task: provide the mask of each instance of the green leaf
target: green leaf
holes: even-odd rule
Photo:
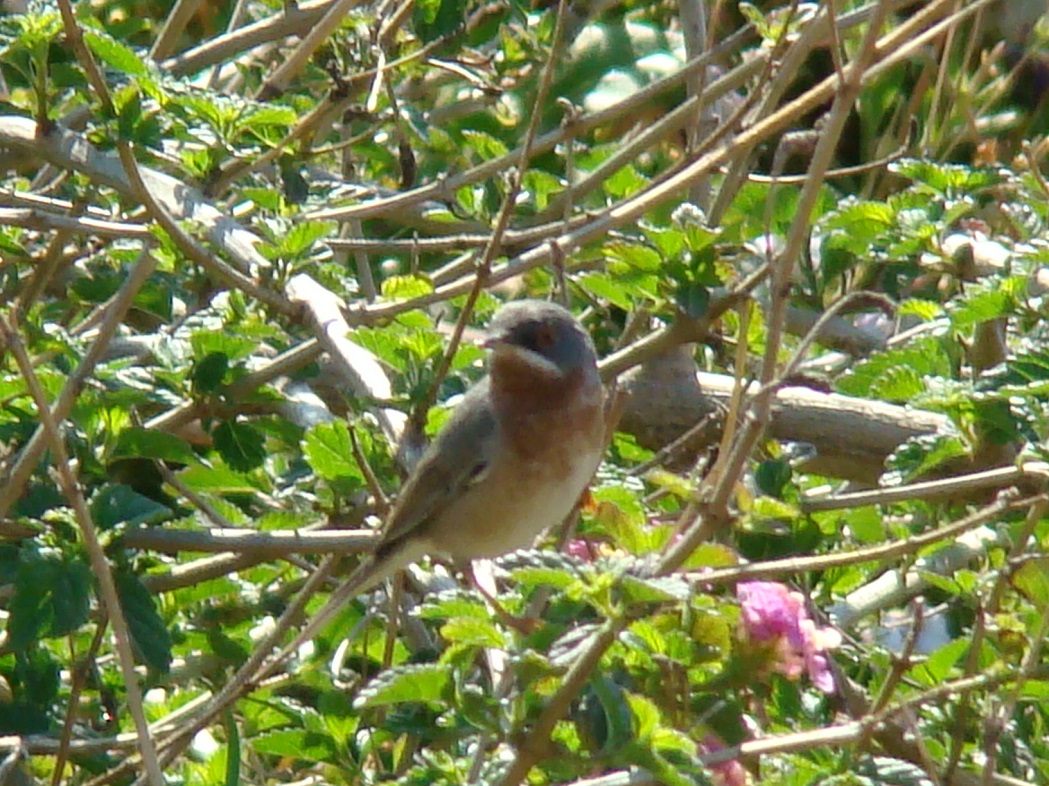
[[[644,511],[635,496],[628,490],[622,487],[606,486],[594,491],[594,498],[597,503],[597,509],[593,516],[593,523],[613,540],[616,545],[633,554],[645,554],[661,543],[662,537],[647,524]]]
[[[114,446],[110,452],[108,460],[113,461],[129,458],[151,459],[186,464],[196,463],[200,460],[188,442],[170,433],[137,427],[130,427],[121,431]]]
[[[257,106],[244,116],[241,122],[243,128],[256,128],[268,126],[289,127],[295,124],[299,118],[297,114],[291,107],[271,105]],[[311,226],[326,225],[328,222],[304,222],[298,226]]]
[[[673,577],[655,578],[644,578],[628,574],[621,577],[620,586],[625,598],[634,603],[659,603],[671,601],[685,601],[691,596],[691,590],[687,582]]]
[[[732,650],[733,632],[729,619],[724,614],[698,610],[694,614],[690,635],[697,648],[696,657],[702,661],[717,662],[725,659]]]
[[[98,31],[89,30],[84,32],[84,40],[97,58],[115,70],[130,76],[145,77],[149,75],[148,65],[131,48],[105,34]]]
[[[791,480],[792,476],[792,470],[789,462],[782,459],[770,459],[760,463],[755,473],[755,481],[759,490],[765,494],[773,497],[782,498],[784,489]]]
[[[370,708],[412,702],[443,702],[452,687],[452,676],[448,667],[442,664],[422,664],[397,667],[382,673],[361,690],[354,702],[355,709]]]
[[[256,751],[284,759],[318,762],[334,761],[339,754],[332,736],[311,730],[295,729],[286,729],[259,735],[252,740],[252,748]]]
[[[634,739],[633,716],[626,692],[618,683],[598,673],[588,682],[588,690],[596,696],[603,714],[604,726],[604,737],[602,749],[608,751],[614,751]]]
[[[797,507],[778,499],[763,496],[757,498],[753,501],[752,516],[758,519],[771,519],[785,521],[794,521],[800,517],[800,512]]]
[[[441,627],[441,636],[451,644],[459,644],[490,648],[506,649],[508,643],[507,638],[499,628],[495,625],[490,617],[486,619],[474,617],[461,617],[450,620]]]
[[[277,246],[282,254],[287,257],[297,257],[303,255],[312,250],[315,244],[319,241],[334,234],[335,228],[334,222],[320,221],[303,221],[292,225],[281,237]]]
[[[165,673],[169,670],[172,658],[172,640],[169,632],[157,610],[155,599],[139,578],[130,572],[122,571],[114,571],[114,578],[120,603],[127,622],[133,651],[136,660],[156,672]]]
[[[855,772],[843,778],[843,782],[849,786],[861,786],[852,779],[858,776],[862,777],[874,786],[933,786],[933,782],[926,771],[914,763],[898,759],[882,756],[866,757],[855,765]]]
[[[1000,182],[1000,176],[993,171],[955,164],[942,163],[926,159],[905,159],[889,164],[890,171],[913,180],[917,183],[924,184],[939,194],[953,195],[985,189]]]
[[[195,363],[190,375],[194,391],[199,394],[206,394],[214,392],[220,388],[224,381],[229,367],[229,358],[225,353],[215,352],[207,355]]]
[[[414,13],[415,30],[425,43],[450,34],[462,25],[467,16],[467,3],[463,0],[416,0]]]
[[[1018,279],[1025,288],[1027,282],[1018,276],[1006,281],[994,281],[992,288],[968,292],[964,299],[955,302],[955,306],[948,311],[952,325],[958,329],[964,329],[979,323],[996,319],[1008,314],[1015,304],[1017,292],[1015,283]]]
[[[967,455],[967,449],[964,442],[955,434],[942,435],[937,434],[913,438],[904,443],[886,459],[886,465],[898,473],[901,479],[906,482],[926,474],[947,461]]]
[[[538,550],[513,552],[498,559],[499,566],[508,571],[515,582],[530,587],[545,585],[564,590],[579,581],[582,575],[580,562],[571,556],[557,552]]]
[[[1036,559],[1025,561],[1021,567],[1013,572],[1011,576],[1012,583],[1020,593],[1038,608],[1044,610],[1049,609],[1049,557],[1041,557]]]
[[[944,315],[944,311],[943,306],[937,302],[912,298],[903,301],[898,307],[897,312],[897,317],[911,316],[915,316],[923,322],[929,322]]]
[[[39,637],[63,636],[74,631],[87,621],[92,593],[92,577],[90,569],[85,562],[74,557],[55,553],[42,553],[32,548],[26,548],[21,556],[13,596],[10,601],[7,628],[9,648],[21,652]]]
[[[303,453],[310,465],[319,476],[329,481],[350,478],[363,482],[363,475],[355,459],[349,429],[345,422],[339,420],[320,424],[309,429],[302,442]]]
[[[647,741],[660,725],[661,715],[657,706],[647,697],[634,693],[627,693],[627,698],[633,718],[634,735],[637,740],[643,743]]]
[[[663,265],[663,260],[659,252],[649,247],[635,243],[628,243],[620,241],[615,241],[604,244],[603,249],[609,260],[620,262],[634,269],[647,272],[659,272]]]
[[[230,467],[243,472],[254,470],[263,464],[267,456],[264,436],[259,430],[248,424],[228,420],[220,423],[214,430],[212,434],[216,448]]]
[[[638,294],[634,289],[623,284],[619,278],[605,273],[592,273],[582,276],[579,280],[580,285],[591,292],[594,296],[628,312],[633,309],[633,296]]]
[[[109,530],[121,525],[133,526],[157,524],[172,517],[173,510],[135,491],[129,486],[122,484],[105,484],[90,499],[90,511],[94,522],[101,530]]]
[[[219,353],[226,356],[229,361],[240,360],[248,357],[258,350],[258,342],[253,338],[241,335],[232,335],[222,330],[198,330],[191,335],[191,344],[193,351],[193,356],[199,360],[213,353]]]
[[[739,555],[725,544],[705,543],[696,548],[689,556],[683,565],[686,569],[695,570],[706,568],[735,567],[739,562]]]
[[[921,679],[926,685],[937,685],[945,682],[955,666],[971,646],[971,641],[961,637],[939,648],[928,656],[924,662],[912,670],[912,674]]]
[[[464,593],[442,593],[435,599],[427,599],[416,611],[417,616],[422,619],[447,620],[466,617],[481,619],[491,619],[491,613],[486,605],[471,595]]]
[[[622,199],[642,189],[648,182],[633,165],[629,164],[621,167],[603,181],[602,187],[609,196],[616,199]],[[637,90],[639,86],[633,77],[624,76],[602,81],[595,90],[588,94],[587,99],[597,105],[609,105],[625,98]]]
[[[860,543],[871,544],[883,541],[887,535],[883,517],[877,508],[873,506],[867,506],[850,510],[844,521],[850,534]]]
[[[464,129],[462,134],[469,144],[480,156],[483,162],[495,158],[502,157],[508,153],[508,149],[505,143],[490,134],[481,131],[469,129]]]
[[[940,340],[934,337],[924,337],[907,346],[876,353],[858,364],[837,382],[838,392],[848,395],[906,402],[925,391],[924,377],[928,376],[951,377],[951,362]]]
[[[421,275],[396,275],[386,278],[382,283],[382,298],[392,301],[405,301],[430,294],[433,290],[433,282],[428,278]]]
[[[195,491],[216,494],[234,494],[239,495],[252,494],[261,490],[265,490],[256,479],[234,471],[225,465],[211,466],[201,465],[191,466],[178,474],[179,479],[189,488]]]

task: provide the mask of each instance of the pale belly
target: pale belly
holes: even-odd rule
[[[603,453],[597,448],[575,458],[573,471],[565,473],[559,462],[549,462],[542,466],[520,467],[493,466],[489,474],[448,509],[431,531],[440,533],[438,548],[458,560],[500,556],[514,550],[531,546],[538,535],[546,528],[560,524],[571,511],[592,478]]]

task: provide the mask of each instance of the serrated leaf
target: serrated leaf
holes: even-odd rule
[[[348,426],[342,421],[334,421],[327,423],[319,424],[309,429],[302,442],[303,453],[310,465],[319,476],[330,481],[343,478],[364,479],[361,471],[355,460]]]
[[[516,551],[495,561],[499,567],[507,571],[516,582],[529,587],[546,585],[563,590],[580,580],[582,563],[575,558],[563,553],[539,550]]]
[[[109,462],[129,458],[152,459],[187,464],[195,463],[200,460],[187,441],[171,433],[136,427],[129,427],[121,431],[109,455]]]
[[[659,272],[663,265],[663,259],[657,251],[647,246],[635,243],[630,243],[615,241],[604,244],[603,249],[608,259],[623,263],[635,269],[647,272]]]
[[[928,159],[903,159],[889,165],[889,170],[893,172],[928,186],[937,192],[946,195],[971,192],[989,187],[999,182],[1000,178],[995,172],[985,169],[978,169],[963,165],[938,162]]]
[[[481,160],[484,161],[504,156],[509,152],[505,143],[491,135],[482,131],[471,129],[463,129],[462,134],[472,148],[481,156]]]
[[[950,359],[939,340],[931,336],[917,340],[908,346],[876,353],[859,363],[837,382],[838,393],[860,397],[870,397],[896,401],[907,401],[924,391],[925,385],[923,380],[925,376],[951,377]]]
[[[394,275],[383,280],[381,288],[383,298],[392,301],[407,301],[430,294],[433,290],[433,282],[428,278],[421,275]]]
[[[311,251],[316,242],[330,236],[334,233],[335,226],[334,222],[320,221],[303,221],[292,225],[279,240],[278,247],[284,256],[297,257]]]
[[[1008,314],[1015,302],[1013,294],[1007,287],[998,287],[984,291],[967,293],[966,297],[958,302],[956,306],[949,310],[950,319],[953,326],[958,329],[968,328],[976,324],[1000,318]]]
[[[971,642],[964,638],[952,641],[939,648],[929,655],[924,662],[912,670],[912,674],[922,679],[926,684],[931,685],[941,684],[946,681],[951,672],[971,646]]]
[[[258,752],[272,755],[282,759],[303,760],[314,762],[332,761],[337,757],[338,752],[332,736],[312,730],[292,729],[285,729],[255,736],[252,740],[252,749]]]
[[[923,322],[928,322],[938,318],[944,315],[944,309],[942,305],[934,301],[923,300],[914,298],[909,298],[900,303],[897,309],[897,317],[912,316],[916,317]]]
[[[933,782],[921,767],[910,762],[903,760],[881,756],[865,758],[862,762],[858,762],[856,768],[857,775],[869,776],[877,786],[934,786]]]
[[[691,499],[695,491],[695,484],[687,478],[663,468],[657,467],[645,473],[643,477],[646,481],[662,491],[675,495],[680,499]]]
[[[207,394],[218,390],[224,382],[229,366],[229,357],[223,352],[214,352],[208,354],[195,363],[191,372],[190,377],[194,391],[199,394]]]
[[[753,502],[752,515],[757,518],[793,521],[799,518],[801,514],[797,507],[786,502],[771,497],[764,496],[756,498]]]
[[[725,614],[699,611],[694,614],[690,636],[699,649],[697,655],[700,660],[711,662],[722,660],[731,652],[733,641],[733,629]]]
[[[244,472],[254,470],[263,464],[267,456],[264,436],[259,430],[248,424],[228,420],[220,423],[212,432],[215,447],[229,466],[236,470]]]
[[[194,358],[201,359],[212,353],[221,353],[229,360],[240,360],[249,356],[258,349],[258,344],[256,340],[245,336],[231,335],[221,330],[197,330],[192,335],[190,341]]]
[[[647,741],[659,726],[661,717],[658,707],[647,697],[633,693],[627,693],[627,700],[631,710],[635,738],[643,743]]]
[[[414,5],[414,15],[415,31],[425,43],[450,34],[456,30],[467,19],[467,5],[465,0],[418,0]]]
[[[917,477],[923,476],[944,462],[967,455],[966,445],[958,436],[951,434],[945,435],[935,434],[912,438],[901,445],[886,461],[888,467],[900,473],[901,477],[905,482]]]
[[[872,238],[893,227],[896,219],[896,211],[886,203],[873,201],[847,201],[822,223],[828,229],[836,229],[845,231],[853,238]]]
[[[143,77],[148,76],[149,71],[145,63],[131,48],[103,33],[92,30],[84,31],[84,40],[97,58],[115,70],[131,76]]]
[[[468,617],[484,619],[491,619],[491,613],[485,604],[468,594],[461,592],[455,593],[443,593],[435,599],[428,599],[415,611],[415,615],[422,619],[443,620]]]
[[[244,127],[278,126],[285,127],[293,125],[300,118],[292,108],[283,106],[267,105],[254,108],[243,118],[242,123]],[[310,225],[322,224],[326,222],[303,222]]]
[[[172,642],[170,634],[157,610],[155,599],[138,577],[128,572],[116,571],[114,577],[121,606],[128,626],[132,647],[136,660],[156,672],[165,673],[169,670],[172,658],[171,650]]]
[[[603,750],[615,750],[628,743],[634,738],[633,723],[633,716],[626,692],[619,684],[605,676],[597,674],[588,682],[588,689],[596,696],[602,711],[605,728],[600,731],[604,732]]]
[[[626,599],[635,603],[659,603],[671,601],[686,601],[690,596],[691,592],[688,582],[674,577],[643,578],[638,576],[627,574],[620,579],[620,587]]]
[[[266,489],[261,489],[257,481],[231,469],[223,465],[214,466],[194,465],[182,471],[178,474],[179,479],[190,489],[200,492],[209,492],[215,494],[250,494]]]
[[[94,524],[104,531],[122,525],[131,526],[156,524],[171,518],[174,512],[166,506],[135,491],[129,486],[122,484],[106,484],[96,491],[90,501],[90,510]]]
[[[354,701],[355,709],[370,708],[412,702],[442,702],[452,687],[452,676],[449,669],[444,664],[421,664],[397,667],[382,673],[362,689]]]
[[[508,643],[506,637],[500,629],[493,623],[491,618],[485,619],[474,617],[461,617],[450,620],[441,627],[440,632],[442,637],[450,644],[455,644],[504,649]]]
[[[579,280],[580,285],[591,292],[596,297],[629,312],[633,309],[633,296],[637,294],[636,291],[625,285],[616,277],[603,273],[592,273],[582,276]]]
[[[1011,578],[1014,587],[1028,600],[1037,607],[1044,610],[1049,609],[1049,556],[1026,561],[1016,570],[1012,573]]]
[[[8,646],[15,651],[22,651],[38,638],[60,636],[73,632],[87,621],[92,593],[92,577],[90,569],[86,563],[78,559],[55,553],[43,554],[33,549],[26,549],[20,560],[13,594],[8,609],[10,615],[7,624]]]
[[[739,562],[739,555],[726,545],[713,543],[704,543],[697,547],[684,562],[683,567],[693,571],[702,568],[735,567]]]

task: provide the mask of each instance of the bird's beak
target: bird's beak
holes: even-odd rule
[[[509,346],[509,337],[503,333],[490,333],[478,342],[479,346],[489,350],[495,350],[501,347],[505,347]]]

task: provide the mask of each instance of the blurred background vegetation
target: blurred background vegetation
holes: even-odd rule
[[[411,0],[2,2],[0,21],[0,775],[2,783],[410,783],[1025,784],[1049,780],[1047,503],[1049,186],[1046,180],[1049,21],[1043,1],[823,0],[817,3]],[[573,308],[596,340],[614,408],[608,456],[578,514],[531,549],[478,569],[503,606],[531,623],[512,627],[438,560],[416,566],[399,587],[339,606],[317,636],[296,636],[367,547],[389,499],[460,393],[483,374],[483,352],[472,341],[501,301],[525,296],[554,298]]]

